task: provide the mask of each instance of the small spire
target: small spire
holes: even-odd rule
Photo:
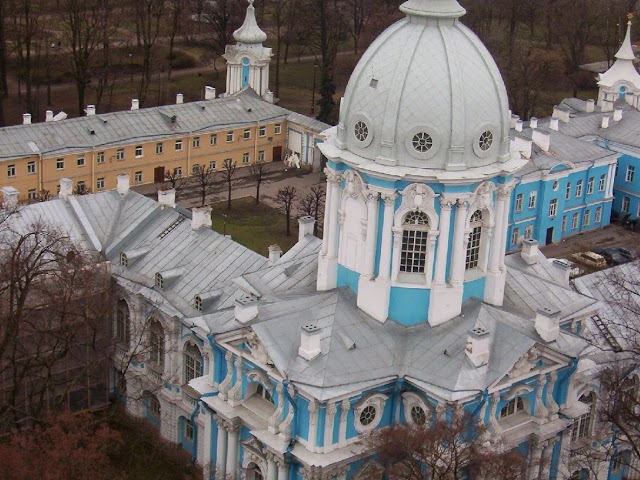
[[[399,7],[401,11],[408,15],[444,18],[457,18],[463,16],[467,11],[459,4],[457,0],[408,0]]]
[[[635,60],[635,56],[632,49],[630,37],[631,21],[629,20],[627,24],[627,28],[625,38],[620,48],[616,54],[615,57],[622,60]]]
[[[234,38],[237,42],[245,44],[260,44],[266,40],[267,36],[265,32],[261,30],[257,23],[255,15],[254,0],[248,0],[249,5],[247,9],[245,18],[242,26],[233,33]]]

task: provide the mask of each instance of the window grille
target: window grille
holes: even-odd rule
[[[502,418],[513,415],[521,411],[524,411],[524,403],[522,397],[515,397],[508,402],[501,410],[500,414],[500,418]]]
[[[427,243],[429,227],[429,221],[428,217],[425,213],[417,211],[412,211],[407,214],[404,221],[400,265],[400,271],[412,273],[424,273],[426,264],[427,247]]]
[[[465,269],[468,270],[477,267],[479,262],[480,245],[482,225],[482,212],[478,210],[471,215],[470,225],[471,231],[467,245]]]
[[[185,368],[185,385],[191,380],[200,376],[202,371],[202,357],[200,351],[196,345],[190,344],[185,348],[185,360],[184,364]]]
[[[576,419],[573,425],[571,435],[572,441],[582,438],[587,437],[590,433],[594,401],[594,394],[592,392],[587,395],[582,395],[579,399],[579,401],[589,406],[589,411]]]

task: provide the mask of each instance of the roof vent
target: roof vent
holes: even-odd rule
[[[269,259],[269,264],[272,265],[274,264],[281,258],[282,252],[281,248],[278,245],[274,244],[275,245],[271,245],[268,247]]]
[[[126,195],[128,193],[129,189],[129,175],[127,174],[118,174],[117,177],[117,192],[122,196]]]
[[[522,132],[523,128],[523,126],[524,122],[521,120],[517,120],[515,128],[516,131],[521,132]]]
[[[613,120],[616,122],[620,121],[622,119],[623,109],[618,107],[614,109]]]
[[[299,225],[299,236],[298,241],[302,241],[307,235],[313,235],[315,222],[315,218],[309,215],[301,216],[298,221]]]
[[[139,100],[137,99],[132,99],[131,102],[131,110],[138,110],[139,108]]]
[[[205,94],[204,99],[207,100],[211,100],[216,98],[216,89],[213,87],[209,86],[205,86]]]
[[[245,294],[235,299],[235,303],[234,314],[235,319],[241,323],[246,323],[256,318],[258,314],[258,299],[254,296]]]
[[[31,114],[29,113],[24,113],[23,116],[23,123],[24,125],[28,125],[32,123],[31,118]]]
[[[531,117],[529,126],[533,129],[538,128],[538,118],[536,117]]]
[[[171,188],[162,188],[157,191],[157,195],[158,201],[162,208],[166,207],[175,208],[176,204],[176,193],[175,189]]]
[[[375,89],[376,88],[377,88],[378,83],[378,79],[374,78],[372,78],[370,82],[370,87]]]
[[[601,123],[601,127],[602,129],[606,129],[609,127],[609,123],[610,117],[608,116],[603,116],[602,119]]]
[[[550,134],[537,129],[532,130],[532,141],[541,149],[546,152],[548,152],[550,148]]]
[[[546,307],[544,308],[538,308],[535,319],[535,329],[542,339],[546,342],[550,342],[556,340],[559,334],[559,323],[560,309]]]
[[[559,129],[559,119],[557,118],[551,118],[549,123],[549,127],[551,130],[558,131]]]
[[[510,128],[515,128],[517,122],[520,118],[518,115],[514,114],[512,114],[510,118]]]
[[[178,93],[176,96],[176,104],[183,104],[184,102],[184,97],[182,93]]]
[[[595,109],[595,100],[593,99],[588,99],[586,102],[585,111],[588,113],[593,113]]]
[[[468,332],[468,334],[465,352],[467,356],[476,367],[479,367],[487,364],[490,356],[490,338],[489,331],[481,327],[477,326]]]
[[[49,122],[53,121],[54,115],[52,110],[47,110],[45,113],[45,122]]]
[[[63,111],[61,111],[53,117],[53,121],[60,121],[66,119],[68,115]]]
[[[86,110],[86,115],[88,116],[92,116],[96,114],[96,109],[95,105],[87,105]]]
[[[522,245],[521,258],[529,265],[533,265],[538,262],[539,242],[533,239],[527,239],[523,240]]]
[[[312,324],[308,324],[301,327],[301,341],[298,353],[301,357],[308,361],[310,361],[317,357],[321,353],[320,342],[320,337],[321,329],[316,325]]]

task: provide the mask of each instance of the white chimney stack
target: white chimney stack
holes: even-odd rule
[[[213,87],[209,86],[205,86],[205,100],[212,100],[216,98],[216,89]]]
[[[30,113],[26,113],[24,114],[23,115],[23,124],[25,125],[29,125],[32,123],[31,119],[31,115]]]
[[[158,203],[160,204],[162,208],[166,207],[175,208],[176,204],[176,193],[175,189],[171,188],[164,189],[159,189],[157,192]]]
[[[530,119],[530,123],[529,127],[533,129],[538,128],[538,118],[536,117],[531,117]]]
[[[132,99],[131,104],[131,110],[138,110],[139,108],[139,100],[137,99]]]
[[[558,269],[561,272],[564,283],[568,286],[569,285],[570,277],[572,266],[567,260],[563,259],[555,259],[552,263],[554,267]]]
[[[516,124],[520,117],[518,115],[512,114],[510,118],[510,128],[515,128],[516,126]]]
[[[19,194],[18,190],[11,186],[7,186],[2,188],[3,201],[2,202],[2,208],[7,212],[12,212],[16,210],[18,205],[18,198]]]
[[[595,110],[595,100],[593,99],[588,99],[586,102],[586,106],[585,111],[588,113],[593,113]]]
[[[622,118],[623,111],[622,108],[615,108],[613,116],[613,120],[616,122],[620,121]]]
[[[559,106],[555,105],[553,111],[552,118],[556,118],[564,122],[565,123],[569,123],[570,119],[570,111],[562,106]]]
[[[54,119],[54,114],[52,110],[47,110],[45,114],[45,122],[52,122]]]
[[[95,105],[87,105],[86,110],[86,115],[88,116],[92,116],[96,114],[96,109]]]
[[[533,239],[525,239],[522,244],[521,257],[528,265],[532,265],[536,264],[538,260],[539,246],[539,242]]]
[[[176,96],[176,104],[182,104],[184,101],[184,97],[182,93],[178,93]]]
[[[476,368],[487,364],[490,356],[490,336],[488,331],[481,327],[476,327],[468,332],[468,334],[465,352],[467,356]]]
[[[299,234],[298,241],[302,241],[307,235],[313,235],[315,221],[314,217],[307,215],[298,218],[299,230]]]
[[[268,247],[269,259],[269,264],[272,265],[276,263],[281,257],[282,253],[282,251],[279,245],[273,244],[275,245],[271,245]]]
[[[252,320],[257,317],[258,313],[258,299],[250,295],[245,294],[235,300],[234,315],[235,319],[241,323],[246,323]]]
[[[129,182],[129,175],[127,174],[118,174],[117,177],[117,192],[122,196],[126,195],[128,193],[130,185]]]
[[[546,342],[550,342],[556,340],[559,334],[559,320],[560,312],[558,309],[545,307],[546,308],[538,308],[535,319],[535,329],[542,339]]]
[[[609,125],[610,116],[603,116],[602,119],[601,124],[601,128],[603,129],[607,129]]]
[[[604,100],[602,101],[601,110],[603,112],[609,112],[613,110],[613,102],[607,101],[608,100]]]
[[[516,131],[521,132],[522,132],[523,128],[523,123],[525,123],[521,120],[517,120],[515,128]]]
[[[265,94],[265,101],[269,102],[270,103],[274,103],[275,100],[273,91],[268,90],[267,91]]]
[[[317,325],[309,324],[301,327],[301,341],[298,353],[301,357],[308,361],[310,361],[317,357],[321,353],[320,342],[320,335],[321,331]]]
[[[551,130],[558,131],[559,129],[559,119],[557,118],[551,118],[550,120],[549,127]]]
[[[67,178],[61,178],[59,182],[60,186],[59,197],[66,200],[68,197],[73,195],[73,184],[71,179]]]
[[[544,151],[548,152],[550,148],[550,134],[537,129],[532,130],[532,141],[540,148]]]
[[[203,226],[211,228],[212,224],[211,215],[212,209],[208,206],[204,206],[202,207],[194,207],[192,210],[192,220],[191,224],[192,230],[196,230]]]

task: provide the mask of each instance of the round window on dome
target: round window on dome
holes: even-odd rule
[[[366,426],[370,425],[374,420],[376,416],[376,408],[370,404],[369,406],[365,407],[360,414],[359,418],[361,425]]]
[[[369,135],[369,131],[368,127],[365,122],[361,121],[357,121],[354,126],[354,134],[356,138],[359,142],[365,142],[367,139]]]
[[[480,136],[478,141],[480,149],[484,152],[488,151],[491,147],[493,143],[493,133],[489,130],[485,130]]]
[[[417,425],[421,426],[425,424],[426,422],[426,414],[424,410],[421,406],[415,405],[411,408],[411,418],[414,424]]]
[[[425,132],[418,132],[413,136],[412,141],[413,148],[420,153],[425,153],[429,151],[433,146],[433,141],[432,136]]]

